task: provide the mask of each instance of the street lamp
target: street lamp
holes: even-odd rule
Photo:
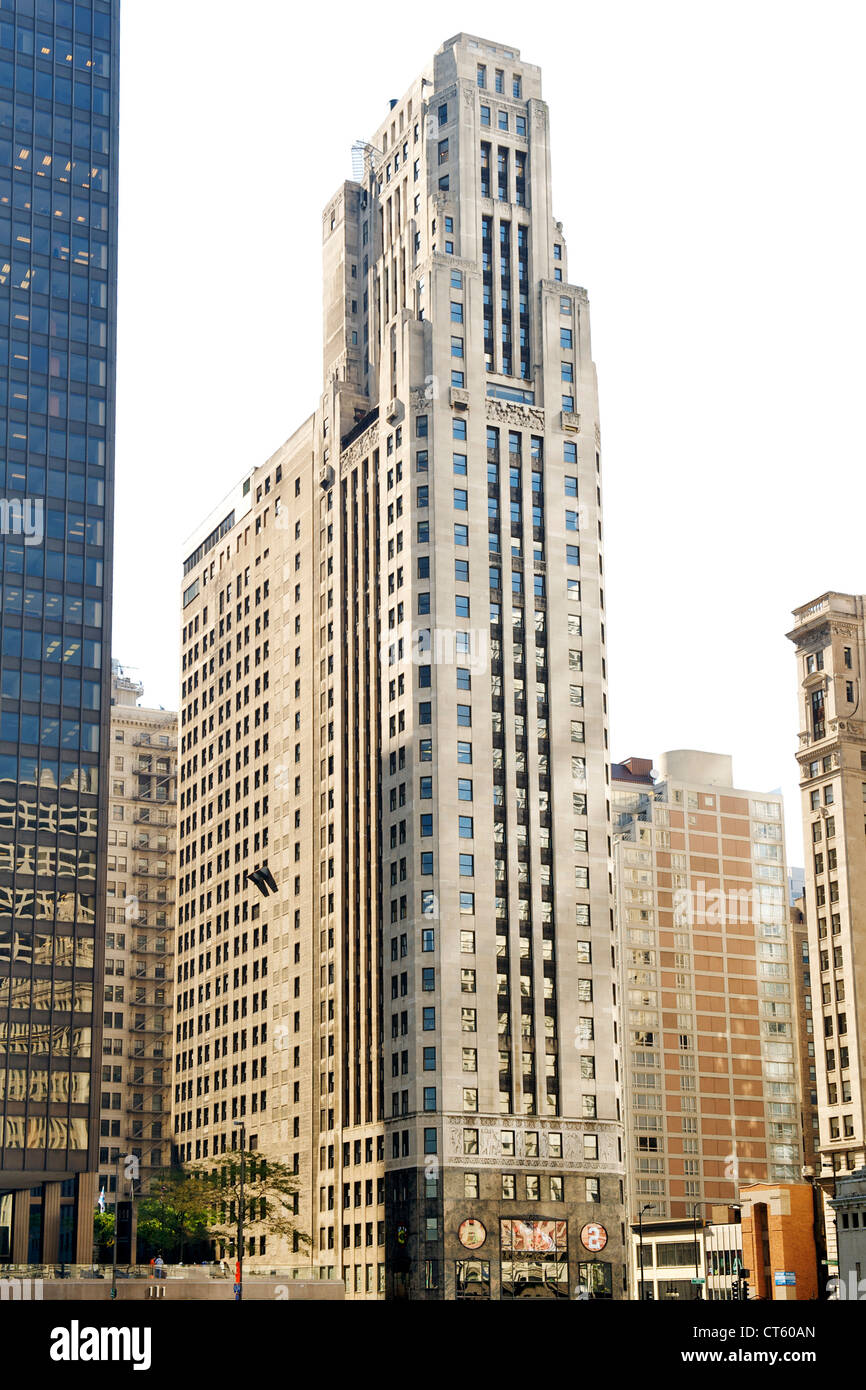
[[[699,1268],[699,1261],[697,1231],[697,1215],[699,1207],[710,1204],[706,1201],[692,1204],[693,1233],[695,1260],[695,1298],[699,1299],[702,1297],[701,1290]]]
[[[115,1192],[114,1215],[114,1231],[112,1265],[112,1283],[110,1298],[115,1301],[117,1294],[117,1253],[119,1222],[120,1182],[120,1155],[119,1150],[115,1162]]]
[[[234,1128],[240,1130],[240,1145],[241,1149],[240,1162],[240,1192],[237,1230],[238,1260],[238,1273],[236,1297],[236,1301],[242,1301],[243,1295],[243,1252],[244,1230],[244,1192],[245,1170],[245,1121],[241,1120],[234,1122]]]
[[[640,1301],[645,1301],[644,1296],[644,1272],[643,1249],[643,1241],[642,1218],[644,1212],[654,1210],[654,1204],[646,1204],[639,1209],[639,1252],[640,1274]]]

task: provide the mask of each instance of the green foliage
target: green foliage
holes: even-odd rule
[[[277,1159],[267,1158],[259,1152],[245,1152],[244,1157],[244,1238],[268,1234],[290,1239],[296,1235],[300,1247],[306,1249],[311,1245],[310,1237],[300,1229],[295,1218],[298,1189],[298,1178],[289,1165]],[[196,1170],[199,1181],[208,1195],[209,1215],[209,1230],[214,1237],[233,1247],[236,1238],[241,1196],[241,1153],[234,1151],[198,1165]]]
[[[232,1152],[188,1168],[165,1169],[151,1179],[148,1191],[138,1201],[137,1243],[139,1260],[144,1262],[160,1254],[168,1264],[205,1256],[209,1243],[216,1239],[234,1250],[240,1201],[240,1152]],[[244,1240],[266,1234],[291,1239],[296,1235],[300,1248],[310,1247],[310,1237],[299,1229],[295,1217],[298,1179],[288,1164],[252,1152],[244,1154]],[[113,1238],[113,1216],[109,1218]]]
[[[93,1234],[93,1240],[99,1259],[106,1258],[105,1252],[111,1252],[114,1242],[114,1236],[115,1220],[113,1212],[106,1211],[102,1212],[97,1210],[94,1215]]]
[[[208,1238],[208,1219],[207,1194],[196,1173],[181,1169],[165,1169],[151,1179],[148,1192],[139,1200],[137,1235],[139,1259],[144,1260],[160,1254],[167,1263],[182,1262],[187,1257],[200,1252],[201,1243]]]

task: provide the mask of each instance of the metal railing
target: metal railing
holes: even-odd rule
[[[59,1262],[50,1264],[0,1264],[0,1280],[9,1278],[53,1280],[58,1279],[106,1279],[110,1282],[112,1275],[112,1264],[76,1264]],[[234,1279],[234,1259],[227,1258],[223,1269],[218,1261],[203,1262],[198,1264],[164,1264],[159,1271],[159,1278],[172,1280],[219,1279]],[[324,1280],[338,1276],[328,1274],[327,1269],[313,1266],[252,1268],[244,1261],[244,1279]],[[149,1262],[129,1265],[117,1266],[117,1279],[149,1279],[157,1277],[157,1267]]]

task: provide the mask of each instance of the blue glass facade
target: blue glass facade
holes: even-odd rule
[[[0,563],[3,569],[0,626],[0,1192],[95,1168],[102,1013],[102,944],[106,779],[109,713],[117,210],[117,117],[119,0],[0,0]]]

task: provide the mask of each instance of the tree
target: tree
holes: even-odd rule
[[[288,1164],[255,1152],[244,1152],[244,1237],[276,1236],[291,1241],[295,1248],[309,1248],[311,1238],[299,1228],[296,1220],[298,1191],[297,1177]],[[199,1165],[196,1170],[208,1195],[210,1214],[208,1225],[212,1235],[234,1254],[241,1197],[241,1151],[234,1151]]]
[[[170,1261],[182,1261],[189,1244],[198,1245],[208,1237],[209,1193],[198,1172],[178,1168],[162,1170],[151,1179],[148,1193],[138,1201],[138,1244],[140,1253],[146,1248],[156,1255],[161,1254]]]
[[[99,1259],[108,1259],[114,1243],[115,1218],[112,1212],[105,1212],[97,1210],[94,1215],[93,1236],[94,1245]]]

